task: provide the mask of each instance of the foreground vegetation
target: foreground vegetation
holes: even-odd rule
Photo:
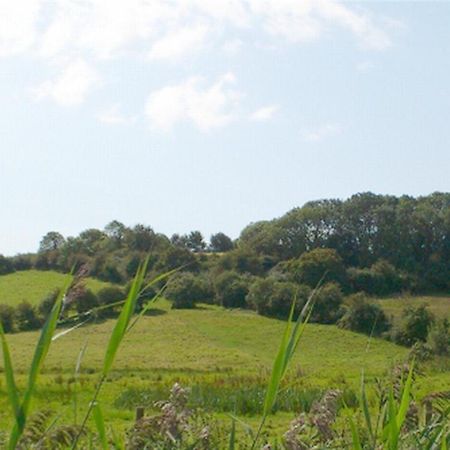
[[[61,448],[76,447],[81,441],[83,446],[121,447],[126,440],[128,448],[225,448],[226,442],[233,448],[258,448],[270,441],[265,425],[273,411],[305,411],[289,427],[281,440],[285,449],[310,448],[315,445],[332,446],[352,443],[353,448],[360,448],[366,431],[370,431],[368,446],[386,443],[386,448],[399,448],[401,442],[425,439],[424,443],[439,444],[443,449],[447,442],[446,413],[440,409],[422,425],[423,433],[433,432],[433,438],[401,430],[411,405],[410,391],[413,378],[412,367],[406,379],[398,378],[396,390],[388,385],[384,394],[378,395],[379,416],[384,430],[382,434],[371,428],[369,405],[366,395],[350,388],[356,386],[357,368],[345,375],[335,371],[336,380],[326,380],[327,390],[313,392],[302,383],[310,376],[317,382],[319,373],[331,374],[333,365],[329,357],[312,351],[310,364],[297,367],[292,377],[286,378],[288,367],[295,363],[295,350],[301,338],[301,350],[318,349],[318,341],[330,331],[334,352],[341,356],[347,353],[352,361],[373,375],[386,367],[386,354],[391,353],[394,362],[405,357],[400,348],[382,341],[364,340],[361,336],[324,326],[311,325],[306,332],[316,329],[317,335],[312,343],[304,339],[303,332],[313,305],[308,302],[294,325],[288,320],[288,328],[281,322],[265,319],[248,313],[224,311],[210,306],[201,311],[168,311],[167,307],[152,311],[150,317],[141,317],[142,322],[136,322],[132,315],[142,291],[145,269],[141,268],[131,288],[118,320],[73,331],[55,342],[53,348],[58,364],[70,364],[66,357],[76,360],[76,354],[69,355],[67,339],[76,339],[77,333],[91,331],[102,350],[100,355],[90,357],[93,395],[83,386],[92,383],[81,378],[80,357],[73,377],[65,382],[61,368],[57,374],[60,390],[56,394],[58,410],[64,409],[62,417],[74,416],[69,425],[59,424],[51,431],[45,427],[51,413],[45,411],[29,419],[31,397],[34,393],[45,398],[47,409],[50,404],[50,392],[36,391],[37,376],[43,367],[63,301],[62,294],[57,298],[40,337],[40,345],[35,348],[31,369],[18,367],[14,375],[7,344],[2,333],[6,394],[16,419],[9,422],[13,429],[9,442],[9,448],[45,445],[55,449],[55,439],[49,438],[59,431]],[[246,368],[253,368],[253,374],[248,380],[266,381],[268,373],[256,373],[256,367],[274,365],[266,388],[253,390],[255,410],[224,401],[220,407],[223,412],[231,410],[234,414],[253,415],[259,410],[262,415],[259,427],[249,435],[235,433],[236,418],[232,419],[232,431],[224,433],[223,421],[214,426],[214,418],[189,405],[188,393],[175,383],[169,401],[153,403],[154,407],[161,408],[161,415],[137,421],[125,438],[108,434],[99,400],[103,407],[107,404],[101,394],[108,388],[123,381],[119,371],[111,372],[120,345],[126,345],[125,334],[131,339],[124,360],[127,376],[134,375],[129,367],[150,361],[157,368],[160,355],[166,370],[172,365],[161,347],[156,346],[156,336],[168,332],[161,344],[170,345],[170,349],[180,349],[180,353],[173,355],[172,369],[180,371],[209,369],[202,357],[213,344],[212,358],[227,353],[224,360],[213,360],[209,371],[225,370],[230,383],[237,358],[246,361]],[[359,405],[363,408],[368,429],[359,431],[354,421],[350,421],[351,434],[335,430],[338,410],[346,411]],[[134,405],[126,402],[136,393],[122,385],[121,394],[113,402],[116,407]],[[15,378],[21,369],[29,376],[23,396],[18,395]],[[143,335],[147,330],[156,331],[147,347],[151,353],[142,354],[134,343],[144,342]],[[245,384],[245,377],[237,378],[234,373],[234,391],[239,393],[239,383]],[[224,384],[219,389],[210,382],[214,398],[220,399],[219,390],[227,390]],[[249,351],[258,341],[262,347],[259,354]],[[55,370],[50,353],[46,371]],[[187,320],[192,314],[201,314],[203,320],[194,320]],[[170,315],[177,331],[168,329]],[[89,398],[80,400],[79,386]],[[89,361],[86,349],[82,356],[83,365]],[[212,341],[201,348],[202,336]],[[81,425],[77,422],[80,406],[83,411]],[[228,326],[224,317],[228,314],[234,322]],[[16,338],[33,337],[31,333],[12,336]],[[241,328],[236,326],[236,316],[242,320]],[[338,386],[338,390],[329,391],[330,384]],[[195,348],[190,357],[188,342]],[[278,356],[270,363],[278,345]],[[328,350],[332,342],[324,343],[324,348]],[[179,347],[173,336],[181,338]],[[201,387],[197,391],[197,402],[201,395]],[[66,397],[67,407],[60,404]],[[261,322],[247,325],[253,319]],[[195,405],[195,396],[189,402]],[[161,328],[154,330],[159,321]],[[184,362],[190,367],[179,366]],[[95,423],[89,421],[91,414]]]

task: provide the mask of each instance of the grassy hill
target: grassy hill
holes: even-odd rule
[[[197,404],[209,408],[220,417],[226,417],[227,412],[234,412],[250,423],[256,422],[266,383],[286,322],[259,316],[250,311],[225,309],[209,305],[200,305],[196,310],[172,310],[168,301],[160,300],[150,314],[142,318],[126,338],[116,360],[113,371],[102,391],[101,400],[107,421],[120,428],[129,427],[134,414],[134,407],[141,404],[151,406],[154,400],[163,398],[175,380],[193,388],[193,397]],[[360,374],[363,369],[369,382],[385,374],[397,363],[407,359],[408,350],[383,340],[373,339],[332,326],[311,324],[307,327],[286,382],[286,387],[291,389],[289,400],[269,422],[274,430],[283,430],[295,411],[319,396],[318,392],[336,386],[348,393],[349,404],[359,391]],[[111,319],[104,322],[84,326],[55,341],[46,360],[34,403],[36,409],[54,409],[69,421],[73,420],[75,396],[81,412],[85,409],[93,393],[100,372],[107,343],[115,322]],[[28,271],[0,277],[0,302],[14,303],[25,299],[35,303],[40,301],[48,292],[62,285],[64,275],[53,272]],[[23,387],[39,332],[28,332],[7,335],[19,386]],[[450,383],[449,360],[437,360],[429,363],[416,385],[420,393],[446,389]],[[4,379],[0,376],[0,430],[10,425]],[[380,301],[387,311],[394,314],[403,307],[403,299],[384,299]],[[80,349],[86,346],[82,362],[79,383],[75,384],[74,371]],[[437,312],[449,312],[449,299],[440,298],[431,306]],[[107,284],[90,279],[87,285],[95,291]],[[431,302],[435,302],[435,297],[427,298]],[[0,373],[3,364],[0,358]]]
[[[386,298],[377,300],[387,314],[394,317],[394,320],[399,318],[401,315],[403,310],[408,306],[412,306],[416,307],[420,305],[425,304],[433,313],[438,318],[443,318],[445,317],[450,318],[450,296],[438,295],[431,296],[407,296]]]
[[[56,289],[62,287],[67,275],[52,271],[46,271],[28,270],[0,276],[0,304],[8,304],[13,306],[22,301],[25,300],[33,304],[37,304],[47,295]],[[87,280],[86,286],[95,292],[110,284],[91,278]]]

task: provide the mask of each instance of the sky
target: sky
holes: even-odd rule
[[[199,230],[207,237],[221,230],[235,239],[249,222],[275,218],[308,201],[323,198],[346,198],[358,192],[417,196],[450,189],[450,1],[425,1],[241,0],[0,0],[0,253],[7,255],[37,250],[41,237],[52,229],[70,237],[88,228],[102,228],[114,218],[130,226],[141,222],[166,235]]]

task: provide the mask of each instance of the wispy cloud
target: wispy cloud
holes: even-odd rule
[[[336,136],[342,133],[343,127],[339,124],[334,123],[326,124],[310,129],[304,129],[300,131],[300,135],[301,139],[305,142],[313,143],[317,143],[329,138]]]
[[[151,60],[176,60],[189,55],[202,49],[206,44],[206,39],[210,31],[208,27],[203,25],[191,27],[186,27],[170,32],[165,36],[155,42],[150,49],[149,56]]]
[[[268,105],[263,107],[262,107],[253,112],[250,116],[250,120],[254,121],[263,122],[270,120],[278,110],[280,106],[276,105]]]
[[[97,113],[96,118],[101,122],[110,125],[125,125],[130,124],[136,121],[136,116],[129,116],[123,115],[120,111],[119,105],[116,104],[112,106]]]
[[[80,59],[72,62],[65,66],[60,75],[53,80],[47,80],[33,90],[34,95],[37,100],[50,99],[62,106],[73,106],[82,103],[88,94],[95,86],[99,84],[99,77],[96,71],[88,64],[84,60]]]
[[[191,122],[202,131],[206,131],[227,125],[236,118],[238,102],[241,95],[232,87],[235,83],[235,76],[231,73],[227,73],[208,86],[202,77],[193,77],[180,84],[167,86],[151,93],[147,101],[145,112],[152,128],[164,131],[169,131],[179,122]]]

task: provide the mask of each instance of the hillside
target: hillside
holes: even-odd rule
[[[8,304],[14,306],[25,299],[32,304],[37,304],[50,293],[59,288],[63,285],[67,275],[62,274],[54,271],[48,271],[29,270],[25,271],[20,271],[10,274],[0,276],[0,304]],[[86,283],[86,286],[96,292],[104,287],[109,286],[109,284],[89,277]]]

